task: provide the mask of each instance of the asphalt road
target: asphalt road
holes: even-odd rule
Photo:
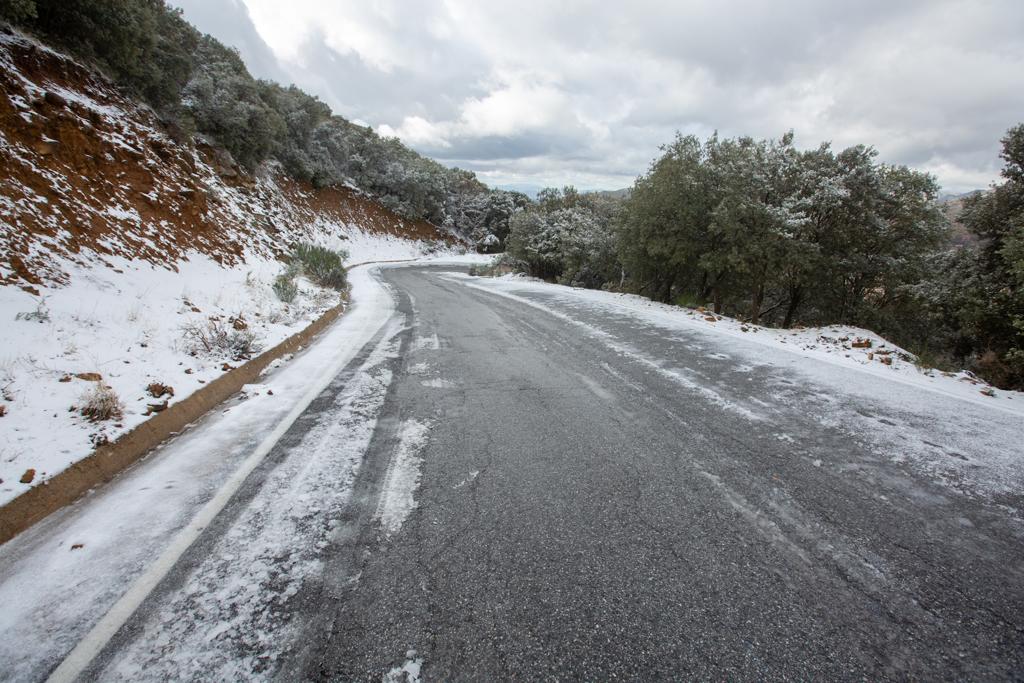
[[[315,548],[318,569],[285,598],[255,594],[251,600],[274,602],[286,648],[272,661],[245,659],[260,643],[236,643],[243,672],[293,680],[377,681],[404,662],[420,663],[423,680],[802,679],[1000,680],[1024,678],[1024,575],[1019,500],[965,495],[879,450],[878,444],[821,415],[832,391],[769,365],[745,366],[708,348],[708,340],[658,329],[627,315],[535,297],[559,315],[452,280],[437,267],[383,270],[398,301],[397,332],[375,370],[391,379],[374,411],[378,421],[347,486],[352,494],[313,513],[311,525],[331,517],[326,541]],[[147,636],[156,660],[175,649],[174,624],[211,618],[186,606],[168,613],[167,608],[257,497],[267,497],[274,470],[303,444],[303,433],[331,410],[355,370],[347,370],[326,391],[162,585],[85,673],[101,680]],[[415,509],[394,529],[382,524],[382,498],[391,485],[405,425],[425,425]],[[870,420],[880,409],[873,402],[845,398],[842,408]],[[692,371],[685,382],[667,372],[652,357]]]

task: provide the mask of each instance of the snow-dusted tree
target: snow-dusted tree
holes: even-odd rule
[[[975,244],[954,249],[937,260],[928,280],[917,289],[926,302],[928,311],[941,322],[955,358],[970,363],[989,380],[1003,387],[1024,389],[1024,124],[1011,128],[1002,140],[1003,183],[967,199],[959,221],[979,239]]]
[[[615,253],[615,242],[611,224],[614,213],[612,202],[593,195],[581,194],[570,186],[560,190],[548,188],[539,194],[536,204],[512,215],[506,250],[511,256],[525,264],[528,272],[537,276],[579,286],[598,287],[606,283],[619,268]]]
[[[196,65],[191,78],[184,89],[182,101],[197,130],[214,138],[229,151],[238,162],[250,169],[269,156],[286,132],[285,120],[263,99],[263,89],[249,74],[237,52],[227,48],[208,36],[204,36],[197,50]]]

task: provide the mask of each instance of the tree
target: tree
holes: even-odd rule
[[[222,144],[238,162],[250,170],[270,155],[287,132],[285,121],[263,98],[264,91],[249,74],[237,52],[224,46],[209,36],[203,36],[197,49],[196,66],[183,92],[182,103],[192,120],[197,131],[211,136]]]
[[[0,0],[0,17],[16,24],[21,24],[35,20],[37,16],[35,0]]]
[[[1002,140],[1003,182],[990,191],[967,199],[960,220],[979,239],[976,245],[955,250],[944,256],[931,281],[919,289],[932,315],[943,322],[956,357],[973,363],[976,369],[997,385],[1009,388],[1024,388],[1024,241],[1024,124],[1011,128]]]
[[[573,186],[560,189],[549,188],[541,191],[535,204],[512,215],[507,243],[507,252],[526,266],[526,271],[535,276],[577,286],[600,287],[619,269],[611,224],[615,215],[616,205],[613,201],[590,194],[579,193]]]
[[[717,185],[707,161],[709,150],[717,144],[717,136],[713,136],[705,146],[694,136],[677,136],[674,142],[662,148],[663,155],[653,162],[649,172],[638,179],[624,205],[618,227],[619,257],[638,291],[665,302],[671,302],[674,287],[697,291],[704,300],[720,281],[720,273],[710,272],[700,264],[700,256],[710,248],[713,237],[709,230],[711,215],[718,203]]]

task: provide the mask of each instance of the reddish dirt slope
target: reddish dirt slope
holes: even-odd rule
[[[108,263],[111,255],[172,265],[190,252],[201,252],[227,264],[243,259],[247,250],[280,254],[323,222],[354,224],[369,232],[384,232],[413,239],[450,240],[431,224],[406,220],[346,188],[317,189],[292,181],[271,164],[251,175],[234,165],[229,156],[203,143],[179,142],[149,109],[125,97],[95,72],[20,35],[0,33],[0,213],[0,284],[13,284],[34,292],[34,285],[67,283],[67,260],[84,264]]]

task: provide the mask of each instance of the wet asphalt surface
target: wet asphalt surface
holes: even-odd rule
[[[392,377],[349,497],[321,513],[334,518],[320,574],[282,604],[291,640],[284,656],[249,671],[256,678],[326,681],[375,681],[410,659],[421,661],[422,680],[1003,680],[1024,678],[1024,559],[1019,501],[965,495],[908,467],[835,417],[835,392],[770,364],[745,363],[713,349],[708,338],[660,329],[632,317],[536,292],[521,295],[559,312],[559,316],[445,276],[452,267],[405,267],[381,271],[398,304],[399,332],[385,367]],[[134,618],[127,623],[84,675],[99,681],[127,644],[154,627],[147,619],[211,553],[251,499],[266,494],[264,483],[329,407],[382,337],[378,336],[306,412]],[[376,517],[401,426],[411,420],[431,425],[422,456],[416,507],[395,533],[385,533]],[[844,397],[838,409],[863,421],[884,420],[885,406]]]
[[[734,359],[713,357],[705,341],[643,325],[631,317],[581,306],[563,312],[605,332],[599,336],[541,310],[444,278],[440,269],[404,268],[383,271],[396,293],[409,335],[349,512],[348,530],[331,551],[322,584],[303,594],[305,633],[280,675],[293,680],[374,680],[409,658],[422,659],[423,680],[802,679],[1011,679],[1024,677],[1024,569],[1018,511],[959,494],[900,465],[841,426],[819,418],[829,389],[794,381],[770,366],[738,367]],[[413,418],[433,423],[423,460],[417,507],[397,534],[387,537],[369,518],[397,422]],[[683,370],[696,386],[690,388],[616,347],[619,341]],[[871,417],[877,405],[842,406]],[[700,386],[710,386],[726,402],[709,400]]]

